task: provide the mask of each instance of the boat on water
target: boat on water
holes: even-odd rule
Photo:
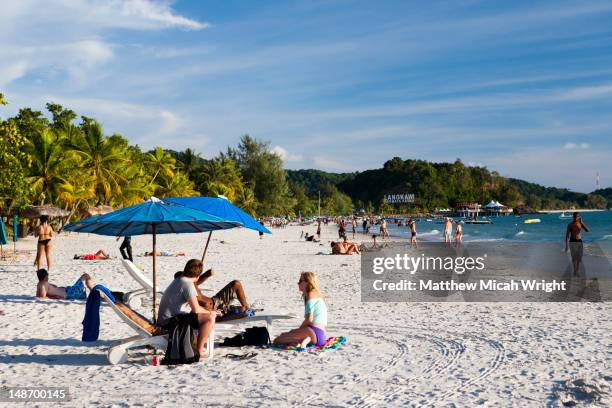
[[[494,223],[490,220],[472,220],[471,219],[463,221],[463,223],[468,224],[492,224]]]
[[[566,219],[573,218],[573,215],[565,214],[567,213],[563,212],[559,215],[559,219]]]
[[[532,224],[539,223],[542,221],[538,218],[533,218],[529,219],[526,219],[524,222],[524,224]]]

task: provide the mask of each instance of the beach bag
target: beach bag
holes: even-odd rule
[[[271,344],[269,333],[266,327],[252,327],[246,329],[244,335],[244,340],[246,345],[253,346],[265,346]]]
[[[266,327],[252,327],[247,329],[242,333],[240,333],[232,337],[225,338],[221,346],[226,347],[258,346],[263,346],[271,344],[269,333]]]
[[[189,324],[182,323],[173,318],[170,323],[166,326],[169,330],[169,337],[165,355],[161,362],[162,365],[191,364],[199,361],[200,357],[194,346],[195,334]]]

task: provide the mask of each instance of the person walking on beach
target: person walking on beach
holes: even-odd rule
[[[122,258],[130,261],[133,262],[132,251],[131,240],[131,236],[125,236],[123,241],[119,249],[121,254]],[[121,238],[117,237],[116,241],[117,241]]]
[[[417,244],[417,240],[416,221],[411,218],[410,218],[407,223],[411,231],[411,247],[414,246],[415,248],[419,246]]]
[[[567,226],[565,238],[565,252],[567,252],[569,247],[574,270],[574,275],[578,276],[583,254],[583,242],[581,236],[581,230],[585,230],[586,232],[590,232],[589,228],[583,221],[580,214],[578,212],[574,212],[572,222]]]
[[[462,241],[462,227],[460,223],[459,222],[455,222],[456,226],[456,230],[455,232],[454,239],[456,246],[457,247],[459,247],[461,245]]]
[[[48,221],[48,216],[42,215],[40,218],[40,225],[35,229],[35,234],[38,238],[37,248],[37,252],[35,260],[35,265],[37,270],[41,269],[40,266],[42,259],[43,253],[45,254],[47,266],[47,270],[51,269],[51,263],[52,244],[51,239],[54,234],[54,231]]]
[[[366,234],[367,234],[367,229],[368,221],[367,217],[364,217],[363,220],[362,225],[363,233]]]
[[[384,217],[381,220],[380,230],[380,234],[383,240],[389,236],[387,227],[387,223]]]
[[[320,217],[317,221],[317,229],[316,234],[318,239],[320,240],[321,236],[321,221]]]
[[[259,238],[260,240],[264,238],[263,237],[264,233],[261,231],[259,231]],[[260,217],[259,221],[260,225],[264,226],[263,218],[262,220]]]
[[[352,231],[353,239],[355,239],[355,235],[357,226],[357,222],[355,216],[353,216],[352,221]]]
[[[338,235],[340,239],[344,237],[346,234],[346,221],[343,219],[341,219],[339,223],[339,226]]]
[[[451,243],[452,229],[452,222],[451,218],[447,217],[445,218],[444,229],[444,235],[443,239],[446,246],[450,247]]]
[[[320,291],[319,285],[314,272],[303,272],[298,282],[298,289],[302,294],[304,301],[304,319],[299,328],[283,333],[272,342],[277,345],[282,344],[305,347],[309,344],[313,344],[318,347],[325,345],[327,338],[326,334],[327,318],[327,308]]]

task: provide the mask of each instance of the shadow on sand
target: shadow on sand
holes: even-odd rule
[[[83,342],[75,338],[55,339],[44,339],[32,338],[30,339],[22,339],[0,340],[0,347],[16,347],[23,346],[27,347],[44,346],[50,346],[83,347],[108,346],[114,343],[114,340],[98,340],[94,342]]]
[[[73,354],[66,353],[62,354],[54,354],[40,355],[24,354],[0,355],[0,365],[9,364],[36,364],[56,366],[101,366],[108,365],[108,362],[104,354]]]

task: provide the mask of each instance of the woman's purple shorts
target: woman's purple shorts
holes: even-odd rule
[[[324,330],[311,324],[308,324],[308,327],[314,331],[317,340],[315,345],[318,347],[325,345],[325,344],[327,340]]]

